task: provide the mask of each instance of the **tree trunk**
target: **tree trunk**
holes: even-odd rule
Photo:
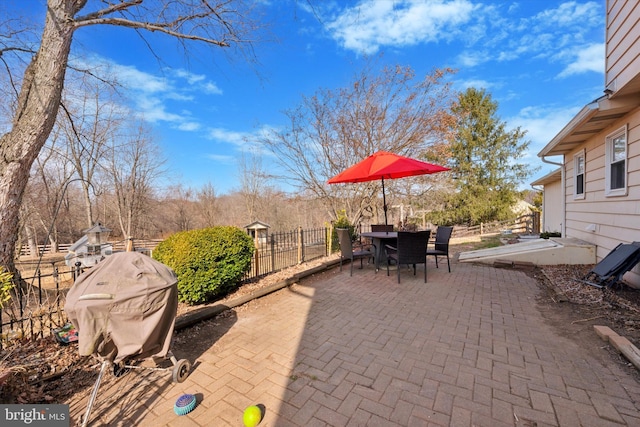
[[[0,265],[15,273],[14,252],[19,230],[19,211],[31,166],[52,130],[59,108],[67,62],[69,54],[74,30],[72,16],[84,2],[64,0],[49,0],[46,20],[40,47],[25,71],[23,83],[19,94],[17,107],[11,130],[0,138]]]
[[[91,200],[89,190],[89,184],[83,181],[82,183],[83,197],[85,201],[85,212],[87,223],[87,228],[91,228],[94,224],[93,217],[93,213]],[[55,217],[54,220],[55,222]]]
[[[30,226],[26,225],[25,225],[24,229],[27,237],[27,239],[29,250],[29,255],[32,257],[37,257],[39,254],[38,246],[36,238],[32,228]]]

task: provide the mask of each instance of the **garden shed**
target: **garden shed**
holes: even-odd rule
[[[248,233],[256,243],[265,244],[267,243],[269,225],[260,221],[255,221],[249,224],[244,227],[247,231],[247,235]]]

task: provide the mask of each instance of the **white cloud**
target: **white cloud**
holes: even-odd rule
[[[458,55],[457,60],[459,66],[467,68],[471,68],[475,66],[488,61],[491,60],[491,55],[486,51],[476,51],[465,51]]]
[[[604,65],[605,47],[604,43],[598,43],[596,44],[592,44],[574,53],[574,61],[569,64],[557,77],[566,77],[572,75],[590,72],[604,73],[605,63]]]
[[[345,48],[366,54],[376,53],[382,46],[397,47],[415,45],[421,43],[450,39],[458,30],[461,25],[470,21],[473,12],[477,7],[468,0],[435,0],[428,2],[417,0],[384,1],[366,0],[361,2],[355,7],[345,9],[337,16],[328,22],[327,26],[333,33],[333,37],[339,41]]]
[[[111,62],[107,62],[108,73],[115,78],[118,82],[136,90],[148,94],[166,92],[172,90],[170,82],[165,77],[158,77],[148,73],[143,72],[132,66],[123,65]]]
[[[247,145],[247,141],[252,137],[250,133],[234,131],[222,128],[211,128],[208,132],[208,138],[215,141],[223,143],[228,143],[240,147]]]
[[[468,80],[456,81],[455,85],[457,90],[462,91],[472,87],[479,89],[490,89],[498,85],[494,82],[490,82],[486,80],[480,79],[470,79]]]
[[[186,131],[190,132],[199,130],[201,127],[200,123],[194,122],[184,122],[177,126],[178,130]]]
[[[576,106],[564,108],[560,108],[551,106],[540,106],[538,107],[528,107],[520,110],[517,116],[507,119],[506,122],[515,127],[519,127],[527,132],[525,139],[531,141],[529,148],[530,153],[534,158],[566,125],[581,110],[582,106]]]
[[[522,8],[499,4],[474,6],[470,21],[451,21],[448,33],[452,40],[465,44],[466,48],[458,56],[458,62],[461,66],[469,68],[493,61],[500,62],[515,61],[525,57],[565,64],[567,73],[572,73],[578,70],[593,69],[599,65],[592,61],[595,54],[591,51],[583,52],[584,57],[576,58],[576,52],[593,38],[593,31],[601,29],[604,25],[604,7],[597,2],[591,1],[584,3],[573,1],[567,1],[554,8],[545,10],[535,15],[521,17]],[[416,40],[421,43],[439,41],[425,38]],[[597,71],[602,72],[601,65]]]
[[[188,132],[192,132],[201,129],[201,124],[194,120],[192,112],[184,107],[185,103],[192,109],[197,101],[197,96],[202,94],[221,95],[223,91],[212,81],[208,80],[206,75],[193,73],[183,69],[164,69],[162,77],[141,70],[136,67],[117,63],[107,58],[95,56],[73,65],[81,67],[94,69],[98,74],[103,73],[109,78],[114,80],[129,90],[129,97],[133,105],[133,110],[142,118],[152,123],[165,122],[176,129]],[[174,107],[178,111],[171,111]]]
[[[152,123],[161,121],[164,122],[174,123],[179,125],[183,120],[181,115],[180,115],[166,111],[165,104],[160,99],[153,97],[138,97],[136,100],[136,110],[140,117]]]
[[[251,132],[236,131],[223,128],[210,128],[207,135],[208,139],[212,140],[218,143],[225,144],[230,144],[236,147],[237,151],[250,152],[268,157],[273,157],[273,153],[265,148],[259,141],[275,129],[269,125],[265,125]]]
[[[556,8],[543,11],[533,17],[533,21],[546,27],[561,27],[565,28],[570,27],[578,28],[580,27],[585,28],[600,25],[602,13],[600,4],[594,1],[590,1],[585,3],[581,3],[574,1],[568,1],[561,4]]]
[[[207,158],[214,161],[218,163],[222,163],[230,165],[234,165],[238,162],[237,161],[235,156],[227,155],[211,154],[206,155]]]
[[[224,93],[223,92],[215,83],[211,82],[206,82],[202,87],[205,93],[217,95],[221,95]]]

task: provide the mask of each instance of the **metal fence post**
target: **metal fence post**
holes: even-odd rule
[[[274,271],[276,268],[276,260],[275,243],[275,239],[273,234],[269,234],[270,239],[270,243],[271,261],[271,271]]]
[[[257,278],[260,274],[259,265],[260,267],[259,258],[260,258],[259,239],[257,231],[256,230],[254,241],[255,250],[254,253],[254,267],[255,275]]]
[[[298,229],[298,256],[297,258],[298,264],[302,263],[304,260],[304,246],[303,231],[301,226],[299,226]]]

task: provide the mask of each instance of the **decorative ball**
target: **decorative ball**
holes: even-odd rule
[[[190,412],[195,408],[196,404],[196,396],[189,394],[184,394],[178,398],[174,406],[174,412],[178,415],[184,415]]]
[[[255,427],[261,422],[262,416],[262,410],[257,406],[253,405],[246,408],[243,415],[243,422],[246,427]]]

